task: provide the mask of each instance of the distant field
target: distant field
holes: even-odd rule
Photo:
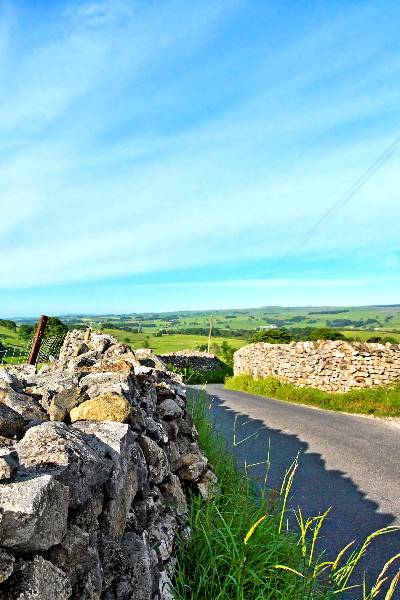
[[[300,328],[332,327],[350,337],[355,337],[365,340],[371,337],[393,337],[400,342],[400,304],[389,306],[350,307],[282,307],[274,306],[244,309],[232,309],[208,311],[183,311],[156,313],[145,313],[93,315],[59,315],[70,328],[87,326],[111,333],[121,341],[128,339],[128,343],[137,348],[147,344],[158,353],[187,349],[192,349],[207,343],[207,336],[211,319],[213,324],[212,343],[220,345],[225,340],[236,349],[245,345],[250,334],[262,327],[272,326],[289,329]],[[0,341],[5,345],[26,346],[26,342],[21,340],[16,333],[0,325]],[[32,319],[18,319],[16,324],[32,323]],[[155,334],[164,332],[161,337]]]
[[[29,343],[19,338],[17,333],[13,332],[13,331],[2,326],[0,326],[0,342],[6,347],[10,346],[14,348],[15,347],[20,348],[26,350]],[[16,355],[20,354],[16,348]],[[6,362],[14,362],[16,361],[9,360]],[[15,362],[19,362],[18,360]]]
[[[142,348],[146,340],[152,350],[156,353],[160,353],[174,352],[185,349],[194,349],[202,344],[207,344],[208,340],[207,336],[189,335],[164,335],[161,337],[152,336],[146,333],[134,334],[125,331],[110,329],[105,329],[104,332],[109,333],[116,337],[119,341],[128,343],[134,348]],[[212,343],[217,343],[220,345],[224,339],[232,346],[238,349],[246,343],[246,340],[242,340],[235,338],[213,338]],[[149,335],[149,338],[145,337]]]
[[[260,327],[271,325],[289,328],[300,327],[333,327],[353,333],[352,329],[361,329],[376,335],[375,330],[384,330],[385,335],[391,335],[390,329],[400,329],[400,306],[344,307],[267,307],[244,309],[232,309],[209,311],[182,311],[163,313],[148,313],[124,315],[113,315],[68,317],[64,318],[66,322],[92,324],[96,326],[112,327],[111,323],[124,329],[137,328],[143,332],[150,334],[166,329],[168,334],[172,334],[176,329],[179,334],[183,328],[191,330],[184,333],[196,335],[196,328],[203,336],[212,319],[214,328],[221,330],[228,337],[234,337],[242,332],[253,331]]]
[[[25,356],[22,360],[27,360],[28,355],[28,351],[22,355],[22,351],[26,349],[26,342],[21,340],[16,333],[9,329],[2,326],[0,326],[0,342],[7,348],[12,348],[7,352],[7,356],[5,359],[3,353],[0,352],[0,360],[4,360],[8,364],[19,363],[21,362],[21,356]]]
[[[368,331],[368,330],[363,331],[347,330],[341,330],[344,335],[349,337],[360,338],[363,342],[370,338],[375,337],[391,337],[396,339],[400,344],[400,333],[393,333],[389,331],[381,330],[372,330]]]
[[[2,326],[0,326],[0,340],[3,344],[7,344],[21,346],[25,346],[25,342],[21,340],[15,332]]]

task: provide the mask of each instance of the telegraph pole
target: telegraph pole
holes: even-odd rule
[[[208,339],[208,353],[210,353],[211,345],[211,338],[213,326],[213,317],[211,317],[210,320],[209,332]]]

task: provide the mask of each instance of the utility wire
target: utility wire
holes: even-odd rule
[[[394,140],[363,174],[330,208],[326,211],[310,229],[306,231],[303,235],[273,266],[274,269],[279,266],[284,262],[297,250],[303,247],[314,235],[319,226],[329,217],[335,213],[349,202],[354,196],[392,156],[394,154],[396,145],[400,142],[400,135],[394,139]]]

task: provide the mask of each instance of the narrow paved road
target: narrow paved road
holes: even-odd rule
[[[360,543],[371,532],[389,525],[400,525],[400,424],[362,416],[332,412],[224,389],[223,385],[215,384],[206,387],[211,401],[210,416],[233,450],[239,465],[259,463],[266,460],[269,444],[271,461],[268,483],[271,488],[278,488],[286,470],[300,450],[300,467],[296,475],[291,502],[293,507],[300,505],[307,516],[320,514],[331,505],[332,509],[324,527],[320,545],[326,548],[329,558],[353,539]],[[400,552],[400,531],[377,539],[372,545],[362,567],[368,569],[370,581],[389,557]],[[255,480],[262,481],[265,473],[263,464],[249,470]],[[236,445],[234,445],[234,432],[236,432]],[[251,435],[246,442],[238,443]],[[199,389],[192,388],[195,395]]]

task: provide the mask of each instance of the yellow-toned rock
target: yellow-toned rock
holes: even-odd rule
[[[131,408],[129,403],[126,398],[118,394],[112,393],[106,393],[86,401],[71,410],[70,414],[71,422],[86,420],[97,421],[106,421],[127,422],[131,413]]]

